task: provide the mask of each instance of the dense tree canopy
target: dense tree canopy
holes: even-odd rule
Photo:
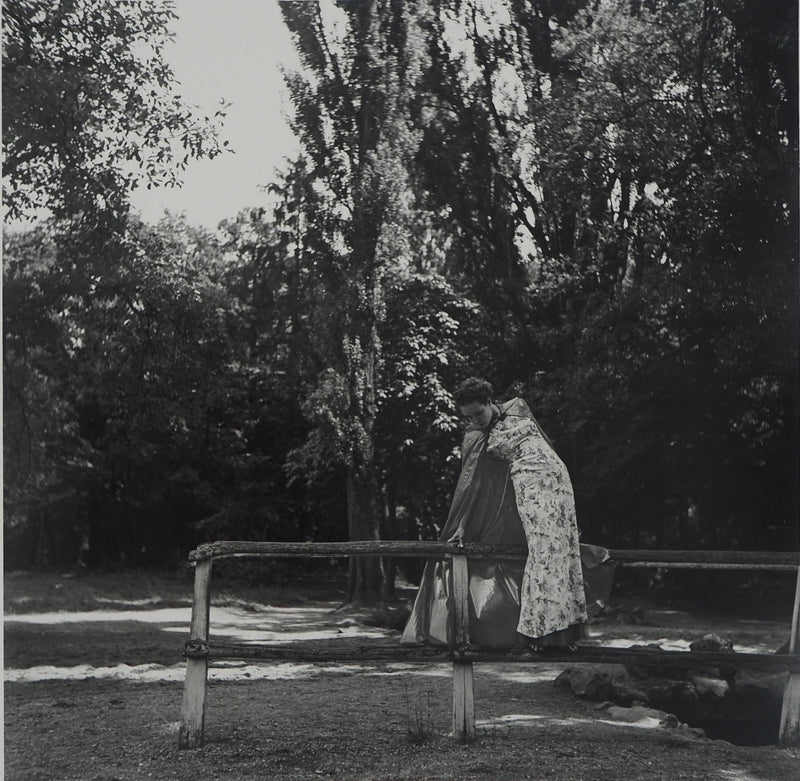
[[[178,183],[178,175],[192,157],[217,155],[221,149],[215,134],[215,120],[224,116],[224,103],[213,120],[201,115],[185,104],[175,89],[174,77],[162,54],[171,37],[169,26],[175,15],[173,3],[146,0],[3,0],[3,97],[4,205],[12,221],[43,207],[58,216],[73,216],[79,212],[117,212],[125,209],[128,191],[137,184]]]
[[[100,233],[72,217],[103,194],[90,183],[107,181],[123,207],[138,153],[146,177],[169,177],[183,161],[160,144],[177,127],[191,154],[215,154],[216,138],[168,99],[169,75],[156,63],[165,40],[159,3],[50,3],[12,2],[4,55],[11,65],[5,136],[14,214],[46,200],[59,219],[7,236],[5,251],[6,546],[43,564],[58,538],[68,561],[85,536],[94,560],[174,561],[202,537],[303,539],[435,537],[444,520],[458,464],[461,427],[450,393],[465,374],[486,375],[501,396],[523,394],[571,470],[584,540],[619,547],[785,548],[796,543],[798,508],[798,223],[797,8],[793,2],[625,0],[446,0],[284,3],[282,9],[303,67],[286,77],[301,153],[270,186],[262,205],[225,221],[214,235],[172,219],[148,227],[119,209]],[[130,63],[135,42],[149,41],[156,59],[96,91],[111,61],[97,60],[78,81],[67,66],[49,81],[30,69],[69,54],[72,26],[95,12],[94,43],[106,39],[117,63]],[[71,95],[69,147],[20,104],[23,85],[37,78],[36,117],[61,115],[66,85],[84,85]],[[373,561],[352,570],[351,597],[362,600],[391,590],[393,566]],[[100,126],[116,130],[130,128],[99,156]],[[108,116],[95,113],[97,95],[113,95]],[[152,103],[142,86],[157,85]]]

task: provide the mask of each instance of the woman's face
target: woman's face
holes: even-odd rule
[[[469,420],[471,424],[475,425],[481,428],[486,428],[491,421],[493,412],[491,402],[487,403],[475,402],[471,402],[460,407],[461,414]]]

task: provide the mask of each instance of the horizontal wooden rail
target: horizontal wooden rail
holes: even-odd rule
[[[789,672],[783,699],[779,740],[785,745],[800,745],[800,552],[790,552],[609,550],[610,559],[618,566],[706,569],[784,570],[796,572],[797,580],[788,654],[727,654],[661,650],[654,648],[611,648],[582,642],[576,651],[561,650],[537,654],[528,650],[493,651],[472,645],[469,636],[469,558],[527,559],[526,546],[499,546],[469,543],[462,545],[437,541],[371,541],[308,543],[221,541],[201,545],[188,556],[196,566],[190,637],[185,647],[187,666],[178,746],[189,749],[203,744],[208,663],[218,659],[253,659],[275,661],[336,662],[450,662],[453,666],[453,733],[464,741],[475,738],[473,662],[560,663],[614,663],[652,667],[746,669]],[[209,643],[210,576],[214,558],[234,557],[341,557],[346,556],[377,556],[434,558],[453,557],[453,615],[455,631],[453,647],[367,645],[318,648],[302,645]]]
[[[580,644],[576,651],[556,650],[543,653],[523,649],[491,650],[467,644],[453,649],[447,647],[368,645],[316,648],[303,644],[235,644],[211,643],[198,645],[188,642],[184,654],[191,658],[254,660],[277,662],[335,663],[356,661],[421,663],[448,662],[456,661],[490,663],[534,663],[567,662],[571,664],[591,664],[608,663],[652,667],[747,669],[760,671],[800,673],[800,656],[785,654],[719,653],[684,651],[670,651],[651,648],[613,648]]]
[[[527,558],[526,546],[491,545],[468,543],[461,546],[451,543],[436,541],[367,541],[311,543],[289,542],[219,541],[201,545],[189,554],[190,561],[236,557],[295,557],[328,558],[352,556],[429,557],[446,557],[464,553],[469,558],[515,559],[522,560]],[[624,566],[706,569],[731,569],[796,571],[800,563],[800,552],[746,551],[666,550],[661,551],[620,549],[609,549],[609,556],[616,564]]]

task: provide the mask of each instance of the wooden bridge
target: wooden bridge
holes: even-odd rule
[[[797,621],[800,610],[800,553],[790,552],[609,550],[610,557],[618,566],[723,570],[766,570],[795,572],[797,579],[788,654],[712,653],[580,645],[577,651],[553,651],[544,656],[525,650],[493,651],[470,644],[468,620],[468,558],[527,559],[525,547],[433,542],[381,541],[313,543],[288,543],[237,541],[222,541],[201,545],[188,556],[195,569],[190,637],[185,646],[187,661],[178,745],[185,749],[203,745],[208,666],[211,660],[246,659],[313,662],[394,661],[424,663],[448,661],[453,663],[453,734],[462,741],[475,739],[473,663],[534,663],[564,661],[573,664],[615,663],[626,664],[655,664],[686,668],[716,666],[790,673],[784,692],[779,739],[783,745],[800,746],[800,628]],[[224,644],[209,641],[210,585],[213,559],[236,557],[348,557],[352,556],[453,558],[455,637],[451,647],[365,645],[335,649],[317,649],[293,645]]]

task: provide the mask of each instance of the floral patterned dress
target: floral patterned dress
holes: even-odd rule
[[[465,542],[527,546],[530,553],[525,564],[516,560],[469,559],[469,641],[484,648],[508,648],[528,644],[530,638],[537,638],[542,645],[564,644],[580,637],[586,614],[585,589],[593,605],[602,605],[610,592],[613,570],[605,562],[608,557],[605,548],[578,543],[572,488],[566,468],[541,432],[524,400],[516,398],[501,406],[501,416],[487,430],[472,426],[466,430],[462,447],[462,469],[440,539],[448,540],[460,527]],[[401,642],[407,644],[451,645],[454,641],[452,563],[450,559],[428,561]]]
[[[533,637],[541,645],[563,645],[582,636],[588,603],[592,610],[602,608],[611,590],[614,568],[604,547],[579,543],[574,501],[568,471],[546,439],[524,401],[518,398],[501,405],[501,414],[486,430],[471,425],[465,433],[461,451],[461,472],[440,539],[448,540],[458,528],[463,530],[463,541],[499,545],[528,545],[528,557],[525,564],[517,560],[469,559],[469,640],[482,648],[504,649],[528,645]],[[451,558],[428,561],[401,642],[405,644],[454,645],[453,569]]]
[[[487,448],[488,454],[495,454],[507,462],[516,498],[516,505],[525,533],[529,553],[522,580],[518,632],[531,638],[541,638],[587,621],[587,613],[573,491],[567,468],[546,440],[524,401],[517,397],[501,407],[501,417],[490,430]]]

